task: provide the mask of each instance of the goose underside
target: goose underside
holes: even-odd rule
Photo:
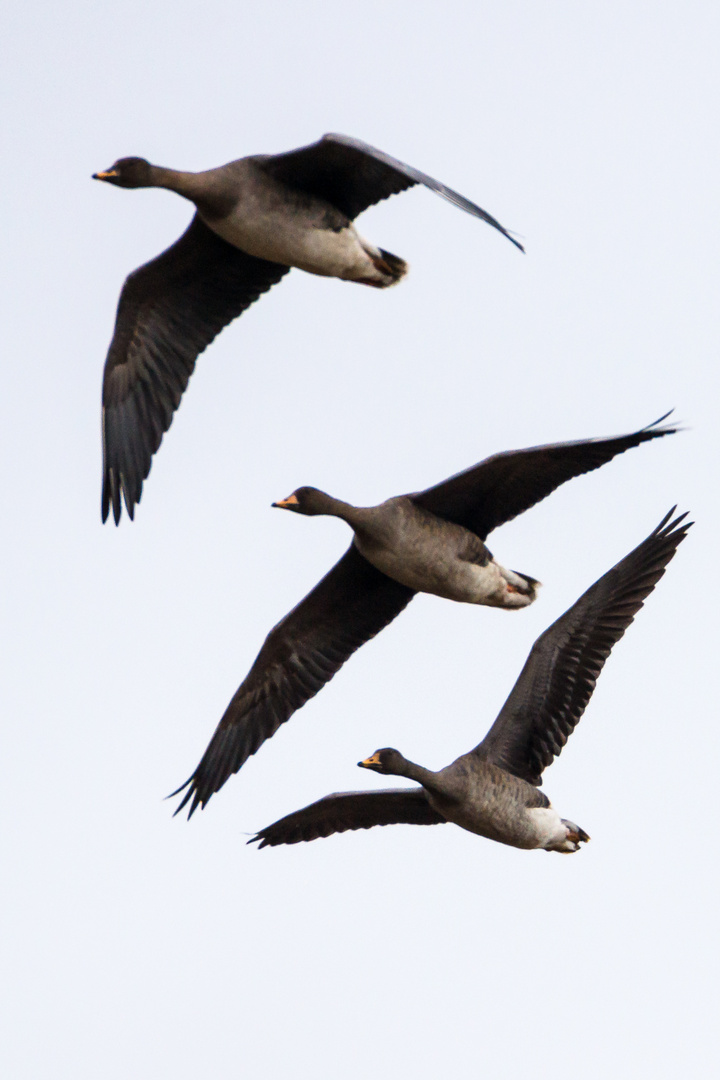
[[[234,212],[222,218],[208,218],[206,224],[220,237],[248,254],[273,262],[301,269],[312,274],[348,280],[383,288],[397,283],[407,271],[407,264],[400,258],[374,246],[359,235],[352,223],[344,221],[331,223],[316,214],[295,214],[289,206],[280,208],[253,206],[244,201]]]

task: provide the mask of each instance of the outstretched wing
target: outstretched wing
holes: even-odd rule
[[[150,470],[152,458],[171,422],[199,355],[214,338],[230,322],[288,272],[289,267],[250,256],[218,237],[196,215],[186,232],[170,248],[129,275],[121,291],[114,332],[105,365],[102,396],[103,434],[103,469],[102,520],[106,521],[111,504],[115,522],[120,523],[122,493],[130,519],[141,496],[143,482]]]
[[[283,154],[255,157],[256,162],[274,177],[309,194],[321,197],[340,209],[352,220],[371,205],[420,183],[462,209],[497,229],[522,251],[522,247],[497,220],[471,201],[424,173],[357,139],[337,134],[328,134],[316,143]]]
[[[353,652],[382,629],[403,610],[414,594],[413,590],[392,580],[374,567],[352,545],[343,557],[306,597],[270,632],[252,668],[229,704],[198,767],[186,783],[172,795],[188,788],[176,814],[190,801],[189,817],[213,795],[276,730],[329,681]]]
[[[620,639],[647,597],[661,578],[692,523],[684,523],[687,513],[670,522],[674,507],[648,538],[591,586],[576,603],[538,638],[512,691],[484,740],[471,752],[536,785],[540,783],[542,772],[560,752],[583,714],[601,671],[615,643]]]
[[[415,504],[443,518],[465,527],[484,540],[493,529],[512,519],[542,500],[567,480],[600,467],[628,449],[650,440],[677,432],[677,428],[670,425],[660,426],[670,413],[635,433],[612,438],[601,438],[554,444],[500,453],[428,489],[409,496]]]
[[[347,792],[331,794],[259,831],[248,843],[259,842],[259,848],[309,841],[350,830],[367,829],[376,826],[404,823],[422,825],[445,823],[445,819],[431,807],[422,788],[409,789],[388,789],[375,791]]]

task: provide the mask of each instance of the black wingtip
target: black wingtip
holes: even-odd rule
[[[518,249],[524,254],[526,253],[525,249],[522,243],[518,240],[496,219],[482,210],[480,220],[483,220],[498,231],[514,245]]]
[[[660,424],[664,421],[675,411],[673,407],[661,416],[656,420],[646,426],[644,430],[648,430]]]
[[[675,433],[686,430],[678,421],[672,422],[661,428],[660,426],[675,412],[674,406],[656,420],[648,424],[640,430],[643,432],[649,432],[660,436]]]
[[[122,508],[120,492],[114,471],[111,467],[106,471],[103,482],[102,503],[102,519],[104,524],[107,519],[111,507],[115,525],[118,526],[120,521]]]
[[[106,472],[103,477],[101,500],[101,513],[102,523],[105,524],[109,516],[111,504],[112,504],[115,523],[117,526],[118,520],[115,510],[115,498],[113,492],[112,478],[110,474]]]
[[[131,521],[134,520],[134,501],[129,481],[124,472],[121,471],[118,498],[118,517],[116,520],[116,524],[119,519],[121,507],[120,491],[125,503],[126,511]]]
[[[189,820],[199,805],[202,805],[197,795],[197,791],[194,785],[195,775],[194,774],[174,791],[164,798],[167,800],[174,797],[187,790],[182,800],[173,813],[173,817],[177,816],[184,808],[191,799],[194,799],[188,813],[187,820]]]
[[[119,475],[119,479],[114,470],[110,468],[106,471],[103,481],[101,504],[101,514],[103,524],[108,520],[111,506],[115,525],[120,525],[124,500],[126,512],[130,520],[134,522],[135,506],[140,503],[142,494],[142,482],[134,484],[135,491],[131,487],[130,482],[122,471]]]
[[[675,505],[669,511],[655,529],[652,535],[656,536],[661,535],[668,537],[677,535],[682,532],[681,540],[687,532],[695,523],[694,521],[686,521],[689,515],[689,511],[684,512],[672,520],[670,520],[677,510],[677,505]]]
[[[675,504],[665,515],[658,525],[655,529],[652,535],[657,534],[662,531],[664,527],[668,522],[677,509],[677,504]]]

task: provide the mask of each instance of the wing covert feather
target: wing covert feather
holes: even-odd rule
[[[426,825],[445,823],[445,819],[431,807],[422,788],[412,789],[387,789],[375,791],[346,792],[331,794],[304,808],[288,815],[260,831],[248,843],[259,842],[259,848],[309,841],[350,830],[366,829],[391,824],[409,824]]]

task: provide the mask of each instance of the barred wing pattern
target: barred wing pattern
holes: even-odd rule
[[[357,139],[339,134],[328,134],[316,143],[283,154],[255,158],[256,162],[271,175],[306,193],[323,198],[341,210],[352,220],[371,205],[418,184],[422,184],[460,208],[497,229],[522,251],[522,247],[497,220],[466,198],[428,175]]]
[[[670,413],[635,433],[612,438],[602,438],[554,444],[500,453],[428,489],[409,495],[413,502],[425,509],[474,532],[484,541],[493,529],[509,521],[538,503],[571,478],[595,470],[627,450],[648,441],[676,432],[678,428],[668,425],[660,426]]]
[[[187,789],[176,814],[190,801],[189,817],[212,796],[277,729],[328,682],[352,653],[381,630],[403,610],[414,594],[413,590],[394,581],[375,568],[352,545],[343,557],[306,597],[270,632],[248,675],[232,699],[193,775],[173,795]]]
[[[375,791],[347,792],[331,794],[304,808],[288,815],[260,831],[248,843],[259,842],[259,848],[309,841],[342,832],[392,824],[429,825],[446,822],[444,818],[431,807],[422,788],[410,789],[387,789]]]
[[[103,468],[102,521],[107,519],[111,505],[116,525],[121,517],[121,494],[131,520],[154,456],[171,422],[199,355],[227,325],[288,272],[289,267],[250,256],[218,237],[196,215],[185,233],[170,248],[129,275],[120,296],[114,332],[105,365],[103,384]]]
[[[512,691],[486,737],[472,753],[535,785],[539,785],[543,771],[561,751],[585,710],[605,661],[661,577],[691,525],[685,513],[671,521],[674,507],[651,535],[585,592],[579,600],[538,638]]]

